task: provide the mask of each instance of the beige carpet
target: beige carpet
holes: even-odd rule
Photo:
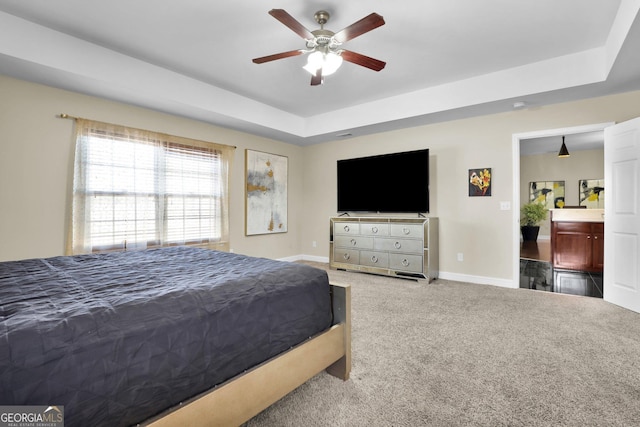
[[[352,284],[353,366],[350,381],[342,382],[323,372],[248,422],[247,426],[627,426],[640,426],[640,315],[607,303],[601,299],[438,280],[430,284],[363,274],[329,270],[331,280]],[[321,268],[327,265],[310,263]]]

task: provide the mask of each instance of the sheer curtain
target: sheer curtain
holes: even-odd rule
[[[235,147],[195,140],[84,119],[76,119],[76,141],[71,223],[67,254],[76,254],[112,250],[124,250],[184,244],[196,245],[214,249],[229,250],[228,180]]]

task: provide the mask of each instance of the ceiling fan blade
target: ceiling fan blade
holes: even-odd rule
[[[385,22],[382,16],[376,13],[371,13],[371,14],[334,34],[333,38],[338,42],[343,43],[356,37],[372,30],[385,24]]]
[[[313,39],[314,37],[312,33],[294,18],[283,9],[273,9],[267,13],[269,14],[278,20],[283,24],[292,30],[301,37],[305,39]]]
[[[312,76],[311,80],[311,84],[312,86],[321,85],[323,82],[322,72],[322,68],[319,68],[314,76]]]
[[[382,61],[354,52],[346,50],[343,50],[341,54],[343,60],[365,67],[371,69],[375,71],[380,71],[385,67],[386,63]]]
[[[255,58],[251,61],[257,64],[261,64],[267,62],[280,59],[296,56],[303,54],[306,51],[302,50],[294,50],[275,54],[257,58]]]

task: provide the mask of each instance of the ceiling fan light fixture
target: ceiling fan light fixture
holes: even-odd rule
[[[341,65],[343,61],[342,57],[336,53],[330,52],[326,54],[320,51],[315,51],[309,55],[307,63],[303,68],[311,74],[316,75],[318,69],[322,69],[322,75],[327,76],[336,72]]]
[[[341,65],[343,60],[341,56],[333,52],[329,52],[324,58],[323,70],[322,72],[323,76],[327,76],[332,74],[336,72]]]
[[[319,51],[315,51],[308,56],[307,64],[303,68],[309,72],[310,74],[315,75],[318,69],[323,67],[324,60],[323,53]]]

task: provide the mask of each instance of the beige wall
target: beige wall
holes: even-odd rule
[[[429,148],[431,156],[431,215],[440,217],[440,270],[446,275],[463,279],[491,278],[508,281],[513,280],[513,211],[500,211],[500,201],[510,201],[515,210],[519,201],[513,200],[512,134],[624,120],[640,116],[640,91],[583,101],[548,106],[424,126],[304,147],[299,147],[161,113],[16,80],[0,76],[0,260],[60,255],[64,250],[70,183],[72,148],[72,121],[55,118],[62,113],[237,146],[231,186],[231,246],[236,252],[272,258],[304,256],[328,259],[329,218],[336,214],[336,160],[374,154]],[[284,234],[244,237],[244,152],[247,148],[289,156],[289,232]],[[468,197],[467,176],[468,168],[492,167],[493,197]],[[456,261],[457,253],[464,253],[464,262]],[[384,176],[371,173],[372,183]]]
[[[640,116],[640,91],[625,94],[535,108],[424,126],[344,140],[308,147],[304,153],[306,161],[304,187],[306,195],[302,213],[308,226],[304,227],[301,238],[301,253],[327,257],[328,249],[328,218],[336,213],[336,160],[351,157],[424,148],[430,148],[431,215],[440,217],[440,270],[443,276],[474,281],[482,283],[484,278],[512,281],[514,268],[514,237],[513,212],[500,210],[500,201],[510,201],[513,209],[519,209],[519,200],[513,200],[513,134],[610,122],[619,122]],[[468,197],[467,177],[468,169],[492,167],[492,197]],[[384,177],[371,174],[372,183]],[[457,253],[463,253],[463,262],[457,261]],[[316,249],[310,244],[314,241],[318,242]]]
[[[295,214],[301,210],[303,191],[301,176],[303,168],[303,148],[292,145],[214,126],[200,122],[13,79],[0,75],[0,261],[37,257],[55,256],[64,254],[67,225],[69,197],[71,191],[73,148],[73,121],[55,117],[61,113],[214,142],[236,146],[231,185],[230,230],[231,247],[238,253],[275,258],[291,257],[299,254],[299,243],[300,216]],[[283,155],[289,157],[289,232],[276,235],[244,236],[244,153],[246,148]]]
[[[558,158],[556,153],[550,153],[520,157],[520,206],[529,201],[529,183],[540,181],[565,181],[565,204],[569,206],[579,206],[579,179],[604,179],[604,150],[586,150],[584,151],[571,151],[568,158]],[[550,234],[550,221],[548,217],[541,225],[540,238],[548,238]]]

